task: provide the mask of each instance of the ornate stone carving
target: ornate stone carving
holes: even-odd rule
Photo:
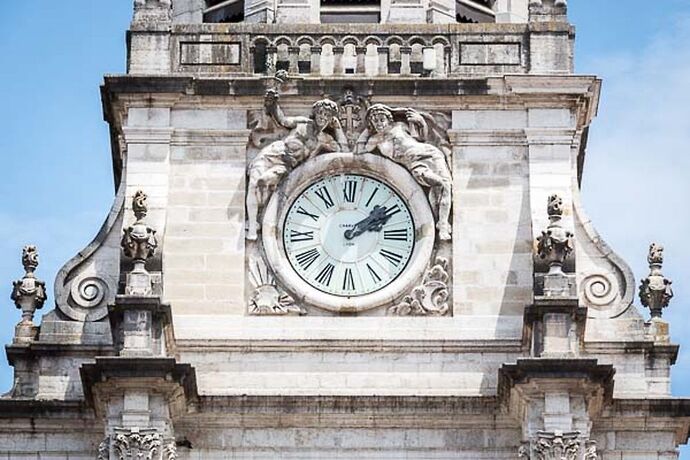
[[[337,101],[339,108],[339,118],[347,139],[349,149],[353,152],[356,148],[357,140],[366,127],[366,112],[370,104],[368,99],[358,95],[350,88],[346,88],[343,93],[342,97]]]
[[[121,242],[124,255],[133,259],[134,267],[127,277],[126,290],[126,294],[131,295],[150,295],[152,291],[151,280],[148,272],[145,267],[145,263],[154,253],[158,243],[155,235],[156,231],[147,225],[144,221],[148,211],[147,202],[147,196],[143,191],[139,190],[135,194],[132,201],[132,207],[136,220],[133,224],[123,230],[123,236]]]
[[[589,440],[585,442],[585,449],[583,459],[586,460],[598,460],[599,458],[597,450],[597,445],[596,441]]]
[[[97,321],[107,316],[107,305],[114,302],[119,280],[119,260],[120,250],[119,243],[120,239],[119,230],[124,206],[125,192],[125,184],[120,184],[116,197],[106,220],[99,231],[98,235],[89,244],[70,260],[59,270],[55,280],[55,295],[57,308],[67,317],[76,321]]]
[[[649,276],[641,280],[639,291],[639,295],[642,305],[650,309],[652,318],[661,318],[662,314],[662,310],[668,306],[673,294],[671,286],[672,282],[663,275],[661,271],[663,263],[663,246],[653,243],[649,247],[648,261],[650,270]]]
[[[97,460],[109,460],[110,456],[110,438],[111,437],[107,436],[99,443],[98,450]]]
[[[270,270],[260,256],[251,256],[249,260],[249,279],[255,290],[250,295],[248,304],[249,314],[254,315],[303,315],[307,313],[304,310],[295,304],[294,299],[276,286],[274,277]]]
[[[113,439],[113,450],[118,460],[128,460],[133,459],[140,460],[151,460],[158,459],[161,452],[162,439],[159,433],[152,430],[138,430],[134,429],[130,431],[123,431],[116,433]]]
[[[22,313],[22,318],[15,330],[15,342],[31,341],[36,338],[37,330],[33,322],[34,314],[37,309],[41,309],[47,297],[45,290],[45,283],[36,278],[34,272],[38,266],[38,254],[36,246],[28,245],[23,248],[22,255],[22,263],[26,274],[19,280],[13,282],[13,289],[11,295],[11,299]]]
[[[285,116],[278,103],[279,95],[276,90],[268,90],[265,96],[265,112],[278,126],[290,130],[288,134],[281,139],[274,141],[262,148],[248,166],[248,186],[246,202],[248,219],[247,239],[256,241],[259,224],[259,211],[265,206],[276,187],[285,176],[297,166],[309,158],[322,153],[348,150],[347,141],[338,117],[338,108],[335,102],[324,98],[314,103],[310,117],[297,116],[293,117]]]
[[[166,444],[163,449],[163,460],[176,460],[177,458],[177,450],[176,443],[174,439],[173,439],[166,443]]]
[[[531,453],[530,444],[529,442],[525,442],[519,447],[518,452],[518,458],[521,459],[527,460],[531,460]]]
[[[405,316],[442,316],[447,314],[450,310],[448,302],[449,294],[448,284],[449,276],[447,271],[448,265],[448,260],[442,257],[437,257],[433,266],[426,271],[421,284],[413,289],[410,295],[405,296],[401,302],[389,308],[388,313],[392,315]]]
[[[382,104],[373,104],[366,112],[367,127],[359,138],[357,149],[358,153],[368,152],[377,153],[402,165],[410,172],[419,184],[429,189],[428,199],[437,217],[437,229],[440,240],[449,240],[451,236],[450,214],[452,202],[452,178],[446,155],[442,150],[429,141],[432,134],[437,132],[429,127],[433,118],[428,114],[424,114],[410,108],[392,108]]]
[[[534,451],[536,460],[578,460],[580,455],[581,445],[579,438],[580,432],[574,432],[567,433],[557,432],[543,432],[539,431],[534,442]]]
[[[553,0],[553,2],[554,6],[559,7],[563,7],[567,6],[567,0]],[[543,6],[544,2],[543,0],[530,0],[529,5],[532,6]],[[547,0],[548,3],[549,0]]]
[[[548,262],[549,270],[548,274],[551,275],[563,274],[563,264],[574,248],[573,237],[573,233],[563,228],[561,223],[563,211],[562,208],[562,199],[557,195],[552,195],[548,197],[547,210],[548,216],[550,223],[538,239],[537,250],[538,256]]]

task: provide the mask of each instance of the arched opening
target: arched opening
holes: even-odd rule
[[[207,23],[236,23],[244,21],[244,0],[205,0],[206,5],[203,16],[203,21]]]
[[[456,0],[456,21],[459,23],[490,23],[495,22],[495,14],[492,8],[494,0]]]
[[[320,15],[321,23],[380,23],[381,11],[381,0],[321,0],[320,9]]]

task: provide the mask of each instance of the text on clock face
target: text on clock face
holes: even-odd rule
[[[415,226],[410,210],[400,195],[384,182],[375,178],[353,174],[341,174],[320,179],[304,190],[291,204],[285,218],[282,234],[286,255],[292,267],[305,282],[317,289],[330,294],[348,297],[372,293],[386,286],[404,271],[412,255],[415,242]]]

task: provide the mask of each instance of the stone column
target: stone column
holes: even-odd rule
[[[388,75],[389,47],[386,46],[377,48],[378,58],[378,75]]]
[[[288,50],[289,70],[288,68],[288,73],[294,75],[299,73],[298,63],[299,55],[299,51],[300,51],[299,47],[291,46]]]
[[[154,75],[169,74],[171,70],[170,33],[172,22],[171,0],[135,0],[133,20],[130,27],[128,61],[128,74],[143,74]]]
[[[321,56],[322,46],[311,46],[311,74],[316,75],[320,75],[321,69]]]
[[[358,46],[356,49],[356,66],[355,73],[361,75],[365,74],[366,68],[365,70],[365,65],[366,47],[362,47]]]
[[[343,62],[343,58],[344,48],[340,46],[333,46],[334,63],[334,67],[333,74],[337,76],[344,74]]]
[[[571,74],[574,68],[573,61],[574,35],[572,28],[568,22],[567,15],[567,7],[564,0],[530,0],[529,10],[530,68],[529,73],[540,74],[550,73],[555,74]]]
[[[410,58],[411,60],[411,51],[412,51],[411,47],[404,46],[400,48],[401,58],[401,75],[410,75],[411,73]]]

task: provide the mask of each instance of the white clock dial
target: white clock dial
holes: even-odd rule
[[[348,297],[368,294],[380,290],[398,277],[405,269],[413,253],[415,242],[415,225],[409,209],[404,200],[389,186],[377,179],[360,175],[342,174],[323,178],[307,188],[292,202],[284,220],[283,231],[283,243],[290,265],[303,280],[316,289],[334,295]]]

